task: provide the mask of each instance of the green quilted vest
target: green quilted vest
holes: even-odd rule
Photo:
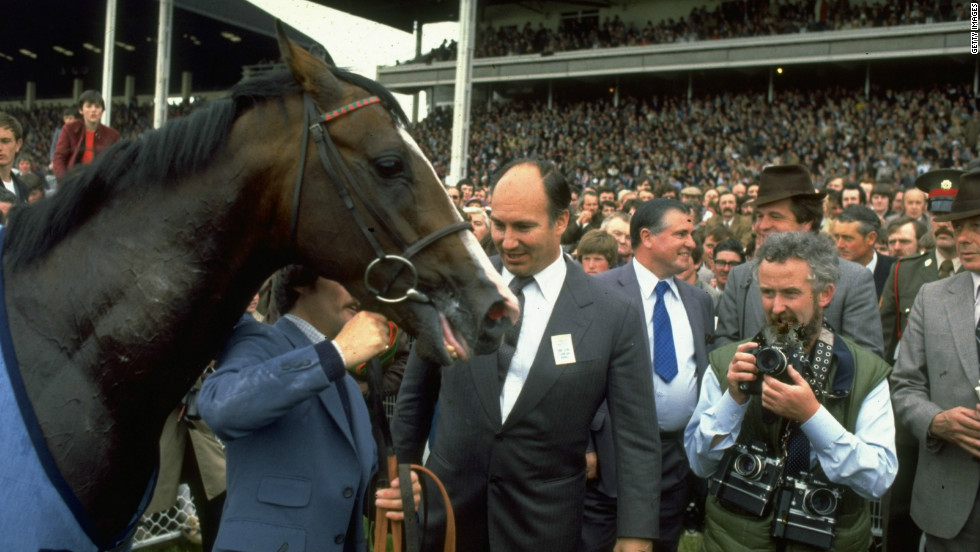
[[[721,505],[715,497],[708,495],[706,507],[706,526],[702,549],[713,552],[760,551],[776,551],[778,542],[771,537],[772,511],[767,517],[759,518],[732,511]],[[844,338],[844,343],[853,356],[855,363],[854,377],[849,395],[842,399],[823,398],[820,403],[850,432],[854,432],[857,417],[863,400],[871,390],[889,375],[891,367],[879,357]],[[871,542],[871,522],[868,501],[847,488],[838,511],[833,551],[867,552]],[[752,398],[743,420],[738,442],[747,443],[752,440],[765,441],[772,451],[780,451],[780,423],[763,424],[761,401]],[[722,393],[728,389],[727,370],[738,346],[746,340],[724,346],[711,352],[709,356],[711,368],[720,384]],[[785,551],[806,551],[817,549],[787,541]],[[838,365],[834,359],[825,389],[831,389]]]

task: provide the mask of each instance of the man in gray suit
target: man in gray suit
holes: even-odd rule
[[[919,444],[918,464],[912,491],[911,517],[926,534],[926,546],[929,551],[975,551],[980,538],[980,391],[980,297],[980,172],[970,172],[961,177],[959,190],[948,215],[936,217],[936,221],[953,223],[958,255],[964,270],[956,275],[923,285],[914,301],[892,376],[893,386],[892,397],[897,421],[909,428]]]
[[[815,192],[809,171],[803,165],[778,165],[765,168],[760,175],[758,196],[754,201],[754,229],[757,247],[761,247],[769,234],[792,231],[819,232],[823,216],[822,200],[826,194]],[[836,332],[879,355],[883,354],[883,338],[874,281],[871,272],[856,263],[840,258],[840,277],[830,304],[824,310],[824,318]],[[758,284],[753,277],[751,264],[744,264],[731,270],[726,288],[718,303],[715,347],[752,337],[764,326],[765,319]]]
[[[436,399],[439,405],[427,465],[445,484],[455,512],[459,548],[468,551],[527,551],[572,552],[578,550],[585,488],[585,459],[590,423],[604,398],[615,420],[616,465],[620,480],[617,550],[651,550],[657,529],[660,470],[660,448],[652,386],[641,311],[624,296],[596,282],[562,254],[559,240],[568,223],[570,191],[564,177],[552,162],[518,160],[503,168],[492,190],[491,234],[501,257],[503,276],[522,302],[522,317],[515,332],[508,332],[499,351],[444,368],[411,355],[398,397],[392,429],[399,460],[419,462],[432,424]],[[439,551],[446,516],[440,504],[428,504],[426,547]]]
[[[713,301],[709,295],[677,277],[690,266],[695,243],[692,237],[694,226],[690,208],[677,200],[658,198],[642,204],[632,218],[630,231],[634,258],[631,263],[598,275],[597,279],[622,292],[643,307],[647,337],[652,358],[659,360],[657,336],[660,329],[656,315],[658,302],[662,301],[668,315],[664,336],[668,337],[675,372],[663,374],[656,360],[648,369],[648,377],[653,381],[662,450],[659,537],[655,542],[658,552],[676,551],[680,539],[686,508],[691,499],[689,482],[690,470],[683,446],[683,431],[697,403],[700,382],[708,363],[707,342],[713,327]],[[616,477],[612,430],[613,422],[602,408],[593,423],[599,478],[589,483],[583,529],[583,551],[610,551],[615,536],[616,518]]]

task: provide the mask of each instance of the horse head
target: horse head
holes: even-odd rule
[[[335,69],[287,39],[280,23],[276,23],[283,59],[303,91],[306,121],[300,155],[307,156],[296,173],[296,184],[279,203],[292,211],[279,219],[291,221],[290,238],[300,261],[316,268],[323,276],[343,283],[366,309],[381,312],[417,338],[417,350],[421,356],[448,365],[454,355],[463,359],[495,350],[504,331],[517,321],[518,304],[488,260],[467,224],[462,221],[433,168],[404,127],[405,117],[391,95],[375,82]]]

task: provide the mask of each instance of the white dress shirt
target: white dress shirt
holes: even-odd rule
[[[666,279],[670,287],[670,292],[664,295],[665,306],[670,319],[678,370],[677,376],[669,383],[656,374],[651,363],[651,376],[653,380],[656,406],[660,430],[668,432],[683,430],[694,411],[697,403],[697,375],[693,334],[685,306],[680,298],[676,283],[673,277]],[[657,298],[655,289],[660,280],[634,258],[631,262],[638,281],[646,320],[650,358],[654,359],[654,336],[653,313]]]
[[[870,261],[865,267],[873,274],[874,274],[878,260],[878,256],[876,251],[873,251],[872,259]]]
[[[534,282],[526,285],[523,290],[524,302],[520,332],[514,354],[500,393],[500,406],[502,423],[506,418],[516,402],[530,371],[547,325],[567,274],[567,268],[562,254],[555,261],[533,276]],[[515,276],[505,268],[501,271],[504,283],[508,285]]]
[[[810,443],[810,466],[818,462],[829,480],[834,483],[847,486],[864,498],[880,498],[894,481],[898,466],[895,448],[895,432],[888,380],[884,379],[863,400],[856,422],[854,433],[849,433],[822,404],[816,413],[800,426]],[[708,477],[714,473],[726,450],[734,444],[739,436],[742,420],[751,401],[761,399],[754,395],[742,405],[737,404],[727,391],[721,393],[718,380],[710,370],[703,379],[700,398],[695,412],[686,428],[684,438],[685,448],[693,472],[700,477]],[[717,436],[719,442],[710,446]]]

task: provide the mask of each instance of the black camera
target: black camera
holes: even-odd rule
[[[803,471],[798,478],[787,477],[777,496],[771,536],[789,540],[825,550],[830,549],[833,544],[837,513],[843,494],[840,488]]]
[[[756,358],[756,367],[761,374],[753,381],[739,383],[739,390],[744,393],[760,395],[762,391],[762,375],[770,375],[787,384],[793,384],[792,380],[787,372],[787,367],[792,365],[799,371],[798,363],[794,362],[796,355],[788,350],[778,346],[763,346],[750,351]]]
[[[709,492],[718,498],[722,504],[757,517],[763,517],[766,513],[778,486],[782,470],[782,461],[771,457],[765,443],[754,441],[747,445],[737,443],[726,452],[717,470],[709,479]]]

